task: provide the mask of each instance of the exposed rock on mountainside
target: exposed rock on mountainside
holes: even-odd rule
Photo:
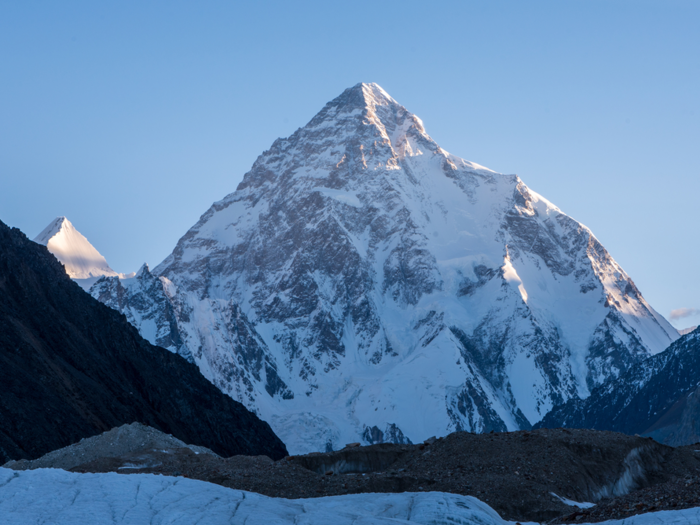
[[[188,443],[205,446],[222,455],[243,454],[264,454],[277,458],[287,454],[284,445],[264,422],[210,384],[195,367],[180,357],[146,342],[121,314],[93,299],[70,280],[63,267],[43,246],[30,241],[19,231],[0,223],[0,385],[0,461],[23,458],[31,459],[117,426],[138,421],[170,434]]]
[[[543,427],[591,428],[652,436],[659,441],[671,445],[681,445],[700,442],[700,333],[694,331],[684,336],[671,345],[667,350],[636,365],[617,379],[604,384],[594,390],[586,400],[576,400],[557,407],[537,425]]]
[[[635,285],[586,227],[566,215],[513,175],[502,175],[447,153],[428,136],[421,121],[375,84],[358,84],[329,103],[304,127],[261,154],[236,191],[213,205],[180,240],[171,255],[150,273],[143,272],[130,283],[106,277],[91,289],[93,296],[125,313],[143,335],[194,361],[209,380],[267,420],[293,451],[330,450],[350,441],[411,443],[456,430],[483,432],[529,428],[557,404],[587,396],[594,387],[663,349],[679,336],[676,330],[649,306]]]
[[[151,343],[179,354],[192,363],[193,358],[180,336],[173,301],[174,290],[172,284],[164,277],[159,278],[152,274],[147,264],[144,264],[135,275],[135,278],[121,279],[116,278],[100,280],[90,291],[95,298],[114,309],[123,313],[132,325],[139,328],[141,335]]]

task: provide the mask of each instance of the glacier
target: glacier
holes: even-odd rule
[[[587,228],[528,187],[518,176],[500,174],[446,152],[426,133],[423,123],[376,84],[361,83],[345,91],[290,137],[276,140],[257,160],[234,192],[213,204],[178,242],[172,253],[152,270],[145,265],[132,280],[106,276],[91,286],[91,295],[124,313],[146,338],[194,362],[211,382],[266,420],[294,454],[335,449],[353,441],[409,443],[456,431],[487,432],[530,428],[559,403],[587,397],[592,389],[669,346],[680,334],[648,304],[634,283]]]
[[[382,494],[373,493],[291,500],[269,497],[254,493],[231,489],[202,481],[147,474],[78,474],[56,469],[43,469],[20,471],[0,468],[0,512],[4,523],[15,525],[32,525],[49,522],[55,525],[134,524],[150,523],[156,525],[204,523],[212,524],[285,525],[289,524],[306,525],[332,523],[338,525],[364,524],[369,525],[409,524],[440,525],[508,525],[516,522],[505,521],[487,504],[473,497],[439,492]],[[700,507],[681,510],[656,512],[632,516],[623,520],[605,521],[601,525],[687,525],[700,522]]]
[[[359,522],[368,525],[413,524],[436,525],[460,524],[503,525],[509,524],[486,504],[473,497],[442,493],[361,494],[294,500],[268,497],[255,493],[231,489],[202,481],[147,474],[76,474],[57,469],[41,469],[18,472],[0,467],[0,513],[4,523],[15,525],[50,523],[55,525],[130,524],[190,524],[203,522],[209,524],[285,525],[314,525],[321,524],[352,525]]]

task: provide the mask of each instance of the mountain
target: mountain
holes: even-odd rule
[[[593,388],[665,348],[679,336],[676,330],[645,301],[637,287],[588,229],[529,188],[516,175],[503,175],[445,152],[426,132],[422,122],[375,84],[357,84],[326,105],[307,125],[286,139],[278,139],[256,161],[235,192],[215,203],[179,241],[171,254],[152,271],[144,271],[130,283],[105,277],[91,288],[93,296],[125,313],[132,324],[198,365],[207,379],[268,421],[293,453],[332,449],[351,441],[404,443],[460,430],[482,432],[529,428],[557,404],[586,397]]]
[[[121,314],[93,299],[68,277],[64,268],[45,247],[30,241],[19,231],[0,223],[0,382],[0,463],[13,459],[31,459],[126,423],[140,422],[172,435],[185,442],[206,447],[224,456],[239,454],[255,455],[264,454],[276,459],[287,455],[285,447],[269,426],[207,381],[195,366],[175,354],[147,343]]]
[[[179,354],[189,361],[195,362],[187,346],[183,344],[178,325],[178,316],[175,311],[174,303],[175,289],[171,282],[165,277],[155,277],[145,263],[133,277],[102,279],[90,289],[90,293],[101,302],[124,314],[129,322],[139,329],[141,335],[152,344],[162,347]]]
[[[106,260],[74,226],[66,217],[59,217],[52,221],[33,241],[45,246],[65,267],[66,273],[85,289],[87,290],[102,276],[132,277],[134,274],[127,275],[119,274],[110,268]]]
[[[700,332],[694,331],[679,339],[663,352],[635,365],[619,377],[596,388],[586,400],[572,400],[552,410],[537,426],[553,428],[557,427],[586,428],[615,431],[652,437],[661,442],[674,446],[690,444],[700,441]]]

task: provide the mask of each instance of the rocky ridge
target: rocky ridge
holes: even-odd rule
[[[693,331],[674,342],[667,350],[632,367],[618,378],[610,381],[595,389],[587,399],[570,401],[553,409],[537,426],[545,427],[587,428],[614,431],[651,436],[658,441],[673,445],[684,445],[700,441],[700,378],[697,372],[700,368],[700,333]]]
[[[0,385],[0,462],[12,459],[34,459],[48,452],[121,425],[139,422],[173,435],[186,442],[206,447],[223,455],[265,453],[276,459],[287,454],[286,448],[268,426],[239,403],[222,393],[203,377],[196,367],[177,355],[149,344],[121,314],[93,299],[68,277],[64,268],[46,248],[27,239],[23,233],[0,223]]]

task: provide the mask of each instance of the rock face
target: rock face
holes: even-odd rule
[[[144,335],[195,362],[207,379],[268,421],[294,453],[335,449],[350,441],[408,443],[457,430],[480,432],[525,429],[540,420],[554,405],[588,396],[591,389],[665,348],[679,336],[676,330],[650,307],[632,281],[587,228],[532,191],[515,175],[502,175],[447,153],[428,136],[421,121],[375,84],[357,84],[329,103],[305,126],[261,154],[236,191],[213,205],[153,272],[143,272],[130,284],[107,277],[94,285],[92,295],[125,313]]]
[[[172,435],[185,442],[206,447],[221,455],[246,454],[265,454],[277,459],[287,453],[284,445],[264,422],[210,384],[195,367],[177,355],[147,343],[121,314],[93,299],[70,280],[63,267],[43,246],[30,241],[19,231],[0,223],[0,377],[0,463],[13,459],[31,459],[118,426],[137,421]]]
[[[675,446],[700,442],[700,361],[700,332],[694,331],[680,338],[665,351],[631,367],[627,372],[595,389],[586,400],[572,400],[554,409],[539,423],[539,427],[565,427],[607,430],[650,436],[661,442]]]

